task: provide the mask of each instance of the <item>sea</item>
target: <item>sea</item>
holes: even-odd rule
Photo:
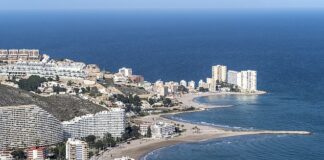
[[[227,129],[250,130],[266,129],[271,130],[296,130],[311,131],[312,135],[254,135],[215,139],[192,143],[185,143],[159,149],[142,156],[142,160],[286,160],[319,160],[324,159],[324,10],[208,10],[164,10],[77,10],[69,11],[65,10],[11,11],[0,11],[0,48],[8,49],[13,48],[35,48],[55,59],[69,58],[78,61],[97,64],[106,71],[116,72],[120,67],[132,67],[134,74],[143,75],[147,81],[153,82],[157,80],[168,81],[192,80],[197,81],[211,76],[211,66],[218,64],[227,65],[230,70],[243,70],[250,69],[258,71],[258,89],[268,91],[266,95],[252,96],[214,96],[197,98],[196,101],[216,106],[223,105],[228,107],[210,109],[202,112],[186,113],[175,115],[170,118],[193,123],[223,127]]]

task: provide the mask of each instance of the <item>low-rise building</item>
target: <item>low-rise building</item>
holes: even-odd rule
[[[89,150],[88,145],[86,142],[79,140],[71,138],[70,137],[66,143],[66,159],[69,160],[87,160],[89,159],[88,150]]]
[[[28,148],[27,151],[27,159],[30,160],[44,160],[46,157],[46,148],[44,147],[30,147],[32,148]]]

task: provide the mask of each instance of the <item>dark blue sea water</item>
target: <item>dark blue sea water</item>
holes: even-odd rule
[[[276,135],[241,136],[196,143],[181,144],[155,151],[145,157],[149,160],[211,159],[230,160],[236,159],[249,160],[313,160],[324,159],[324,35],[324,11],[206,11],[172,11],[167,11],[19,11],[0,11],[0,48],[37,48],[55,58],[69,58],[90,63],[96,63],[107,70],[114,71],[123,66],[132,67],[135,73],[144,75],[146,80],[153,81],[158,79],[167,80],[198,80],[205,77],[210,76],[210,66],[216,64],[224,64],[234,70],[253,69],[258,71],[258,86],[261,90],[265,90],[270,94],[259,96],[240,96],[204,97],[196,100],[214,105],[231,105],[231,107],[178,115],[172,117],[188,121],[233,128],[250,129],[296,130],[305,130],[313,132],[311,136]]]

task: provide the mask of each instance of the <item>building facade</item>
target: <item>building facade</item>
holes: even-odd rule
[[[119,73],[126,77],[128,77],[132,76],[132,69],[130,68],[126,68],[124,67],[119,69]]]
[[[0,149],[9,148],[25,148],[35,146],[43,146],[55,144],[63,141],[63,131],[62,126],[59,120],[49,113],[41,108],[35,105],[26,105],[22,106],[8,106],[0,107]]]
[[[88,155],[89,149],[88,144],[85,142],[80,140],[69,138],[67,142],[66,143],[66,159],[69,160],[88,160],[89,158],[89,153]]]
[[[102,111],[95,114],[90,114],[79,117],[77,117],[69,121],[66,121],[62,122],[64,133],[64,138],[81,138],[86,137],[89,135],[94,135],[97,137],[103,137],[105,133],[109,133],[114,137],[121,137],[125,129],[125,113],[124,109],[114,108],[110,111]]]

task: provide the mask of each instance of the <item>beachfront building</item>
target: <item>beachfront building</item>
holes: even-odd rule
[[[150,125],[149,123],[144,123],[139,125],[140,130],[139,130],[141,135],[144,136],[146,136],[148,132],[148,127],[149,129]]]
[[[221,65],[215,65],[217,66],[212,66],[212,80],[209,90],[212,91],[216,91],[217,82],[226,82],[227,76],[227,66]]]
[[[22,106],[0,106],[0,149],[13,148],[25,148],[35,146],[43,146],[55,144],[63,141],[63,131],[62,126],[59,120],[49,113],[41,108],[35,105],[24,105]]]
[[[132,76],[132,69],[130,68],[122,67],[124,68],[120,68],[118,73],[124,75],[122,76],[128,77]]]
[[[83,141],[75,139],[69,138],[67,142],[66,143],[66,159],[69,160],[88,160],[89,158],[88,152],[89,148],[87,143]]]
[[[103,137],[105,133],[109,133],[114,137],[121,137],[124,131],[125,127],[125,113],[124,109],[117,108],[113,108],[109,111],[102,111],[95,114],[88,114],[80,117],[76,117],[70,121],[66,121],[62,122],[64,133],[64,138],[81,138],[86,137],[89,135],[94,135],[97,137]]]
[[[10,64],[18,62],[19,60],[26,61],[40,61],[41,56],[40,55],[39,50],[35,49],[9,49],[11,50],[4,49],[0,49],[0,62],[2,62]]]
[[[231,70],[228,70],[227,77],[227,83],[235,85],[238,85],[238,76],[239,72]]]
[[[45,160],[46,158],[46,148],[44,147],[30,147],[32,148],[28,148],[27,151],[27,160]]]
[[[165,138],[172,137],[175,132],[175,126],[171,124],[164,122],[158,122],[150,126],[152,135],[152,138]]]
[[[13,77],[11,76],[22,77],[28,77],[32,75],[36,75],[42,77],[51,77],[56,78],[54,77],[59,76],[61,78],[74,79],[85,78],[86,74],[84,70],[85,64],[80,62],[73,62],[75,61],[64,59],[66,60],[60,61],[51,60],[49,61],[40,61],[42,62],[36,61],[19,61],[15,63],[6,65],[1,65],[0,68],[0,76],[6,76]]]
[[[244,71],[241,71],[238,75],[238,85],[241,90],[241,92],[253,92],[257,91],[257,72],[253,70],[248,70]]]

